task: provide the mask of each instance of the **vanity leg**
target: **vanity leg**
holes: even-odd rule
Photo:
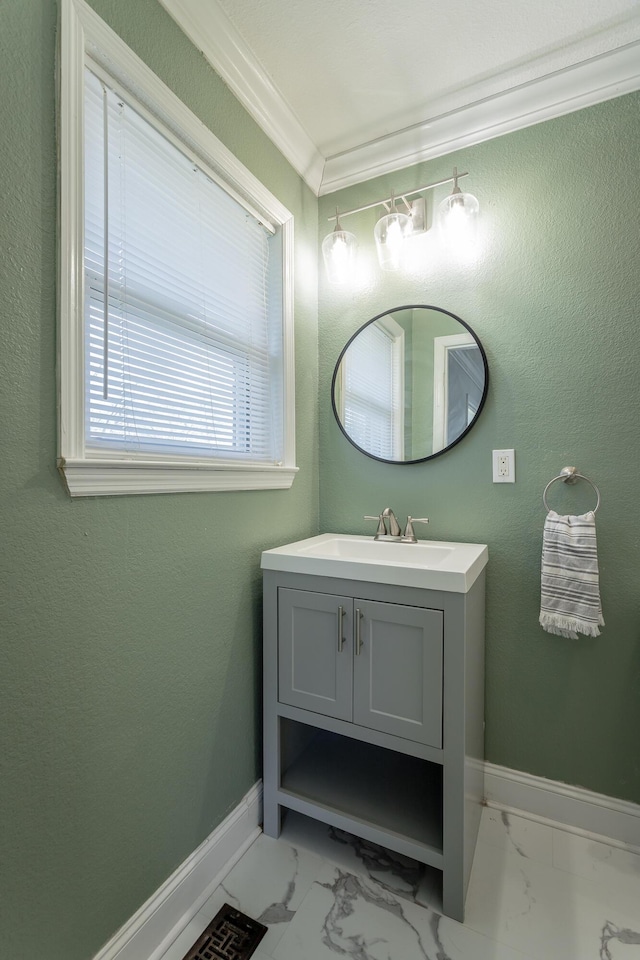
[[[280,784],[281,758],[281,720],[265,696],[265,705],[263,721],[263,735],[264,739],[263,760],[263,832],[271,837],[278,838],[280,834],[282,825],[282,806],[277,802],[276,794]]]
[[[264,800],[263,831],[266,835],[274,838],[278,838],[280,834],[282,826],[282,808],[278,803],[268,800],[265,794]]]
[[[264,636],[263,661],[264,704],[263,709],[263,832],[270,837],[279,838],[282,825],[282,808],[275,798],[280,785],[281,765],[281,721],[276,708],[278,684],[278,647],[277,643],[278,623],[278,590],[269,588],[270,571],[266,571],[264,580],[265,584],[263,599]]]
[[[275,798],[279,782],[279,759],[280,753],[278,741],[280,739],[276,736],[273,743],[265,744],[265,751],[263,767],[263,832],[269,836],[276,838],[280,835],[282,823],[282,808]],[[265,737],[265,741],[272,738]]]
[[[448,871],[445,866],[443,873],[443,914],[461,923],[464,922],[465,903],[464,888],[461,876],[457,876],[451,869]]]

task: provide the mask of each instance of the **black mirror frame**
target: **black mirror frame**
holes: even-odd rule
[[[389,309],[375,316],[359,327],[350,338],[342,350],[336,362],[332,378],[331,389],[331,400],[334,416],[341,431],[348,441],[360,452],[370,458],[381,462],[400,466],[425,462],[440,456],[453,448],[465,437],[476,423],[485,404],[489,385],[489,370],[486,354],[483,346],[477,335],[469,325],[457,315],[443,308],[425,304],[410,304]],[[474,417],[463,432],[450,444],[429,456],[411,460],[395,460],[383,458],[370,453],[355,443],[345,430],[338,414],[335,395],[337,377],[341,362],[354,339],[368,326],[384,317],[405,309],[429,309],[447,315],[462,325],[474,339],[480,351],[484,368],[485,380],[483,392],[478,408]]]

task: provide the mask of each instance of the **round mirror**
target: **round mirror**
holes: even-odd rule
[[[332,381],[332,405],[339,427],[353,445],[371,458],[394,463],[415,463],[440,455],[460,441],[477,420],[485,401],[488,387],[488,365],[483,347],[469,326],[457,316],[441,308],[423,305],[410,305],[392,309],[371,319],[353,335],[338,358]]]

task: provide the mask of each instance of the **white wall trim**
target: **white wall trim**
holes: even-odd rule
[[[635,41],[523,83],[505,76],[503,90],[456,109],[448,109],[444,100],[427,105],[428,115],[422,122],[325,159],[249,47],[215,0],[160,0],[167,11],[224,80],[250,114],[316,194],[321,196],[372,178],[560,116],[640,88],[640,41]]]
[[[253,118],[317,195],[322,179],[324,160],[298,119],[241,36],[218,4],[209,0],[159,0],[163,6],[193,43],[202,53]]]
[[[555,826],[562,826],[571,832],[607,837],[619,846],[640,848],[640,805],[624,801],[577,787],[485,762],[485,794],[487,805],[513,811],[530,818],[550,822]]]
[[[97,954],[93,960],[140,960],[148,957],[163,944],[169,945],[195,915],[227,873],[261,832],[262,812],[262,781],[258,781],[249,791],[235,809],[179,867]]]

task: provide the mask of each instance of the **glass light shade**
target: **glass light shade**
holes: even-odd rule
[[[343,230],[337,225],[335,230],[324,238],[322,245],[322,252],[328,279],[332,284],[341,285],[346,283],[352,275],[357,248],[357,239],[353,233]]]
[[[478,200],[471,194],[459,191],[453,193],[440,203],[438,209],[438,217],[439,227],[448,245],[455,249],[456,247],[465,248],[474,242],[476,237],[479,208]]]
[[[397,211],[393,211],[382,218],[375,224],[374,233],[379,263],[384,270],[397,270],[401,266],[405,239],[411,232],[412,226],[410,217]]]

